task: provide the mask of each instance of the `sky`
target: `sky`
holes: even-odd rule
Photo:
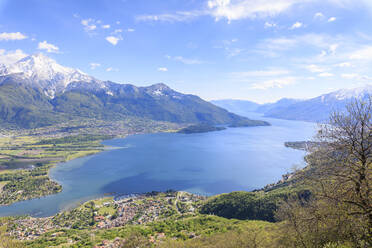
[[[159,83],[165,83],[175,90],[185,93],[196,94],[207,100],[222,99],[244,99],[262,103],[275,101],[283,97],[296,98],[310,98],[339,89],[360,87],[372,83],[372,0],[62,0],[0,0],[0,63],[12,63],[28,55],[41,52],[65,66],[77,68],[99,79],[144,86]]]

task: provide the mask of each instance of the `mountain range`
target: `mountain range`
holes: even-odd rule
[[[159,121],[190,124],[199,123],[215,125],[241,123],[252,125],[268,125],[266,122],[250,120],[227,111],[194,95],[184,94],[175,91],[164,84],[155,84],[148,87],[139,87],[129,84],[120,84],[108,81],[99,80],[76,69],[61,66],[54,60],[42,54],[35,54],[24,58],[13,64],[7,65],[0,65],[0,125],[27,128],[40,127],[82,118],[88,118],[106,120],[118,120],[130,117],[137,117]]]
[[[258,104],[250,101],[238,100],[217,100],[211,102],[219,106],[239,114],[245,115],[249,112],[256,112],[261,113],[266,117],[293,120],[298,120],[316,122],[324,122],[328,120],[331,113],[335,111],[344,111],[346,105],[357,99],[360,99],[365,101],[372,97],[372,85],[366,85],[366,86],[353,89],[343,89],[309,99],[296,99],[284,98],[274,103]]]

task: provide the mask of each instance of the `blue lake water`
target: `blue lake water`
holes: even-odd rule
[[[136,135],[123,139],[117,139],[104,142],[104,144],[116,148],[107,150],[101,153],[60,164],[50,171],[50,176],[63,186],[63,191],[59,194],[17,203],[7,206],[0,207],[0,216],[31,214],[39,217],[52,215],[62,210],[73,207],[84,201],[102,196],[106,193],[139,193],[172,189],[207,195],[211,195],[240,190],[252,190],[280,180],[282,175],[290,170],[293,165],[304,165],[304,152],[284,147],[284,141],[298,141],[310,139],[314,134],[316,126],[312,123],[263,118],[252,114],[249,117],[267,120],[273,125],[269,127],[232,128],[223,131],[198,134],[175,134],[169,133]]]

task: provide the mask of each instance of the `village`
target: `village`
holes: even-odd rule
[[[206,199],[206,197],[183,192],[169,191],[165,193],[159,193],[155,192],[146,194],[131,195],[127,197],[104,198],[88,202],[70,211],[63,212],[54,216],[42,218],[26,217],[14,217],[8,224],[10,235],[19,240],[34,240],[46,233],[50,233],[51,237],[59,236],[59,232],[52,233],[55,229],[91,229],[95,230],[116,228],[129,224],[135,225],[144,224],[165,219],[171,216],[196,214],[197,204],[201,201]]]

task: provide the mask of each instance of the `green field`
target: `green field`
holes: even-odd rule
[[[113,136],[107,135],[77,135],[55,138],[48,138],[36,136],[24,136],[6,137],[0,138],[0,204],[10,204],[15,202],[43,196],[60,192],[62,190],[61,186],[49,179],[48,174],[50,168],[58,163],[97,153],[103,150],[104,146],[101,144],[101,140],[113,138]]]

